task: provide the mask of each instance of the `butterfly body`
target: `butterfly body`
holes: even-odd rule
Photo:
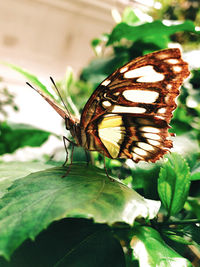
[[[156,52],[134,59],[117,70],[102,82],[93,93],[87,102],[82,112],[80,120],[75,118],[63,109],[57,108],[55,103],[45,96],[39,92],[65,120],[67,129],[69,130],[74,138],[77,145],[91,151],[97,151],[107,157],[112,158],[129,158],[136,162],[141,160],[154,162],[163,156],[172,146],[172,141],[168,139],[172,134],[168,133],[170,119],[172,118],[172,113],[176,106],[175,100],[179,93],[179,88],[182,84],[184,80],[189,74],[188,65],[181,57],[180,50],[176,48],[172,49],[167,49]]]

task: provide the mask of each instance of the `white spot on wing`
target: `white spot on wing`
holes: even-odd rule
[[[169,90],[173,87],[172,86],[171,84],[167,84],[166,88]]]
[[[158,113],[165,113],[166,112],[166,108],[160,108],[158,111]]]
[[[137,160],[144,159],[138,155],[134,153],[132,153],[133,159],[135,161],[139,161]]]
[[[139,113],[142,114],[140,113],[145,113],[146,109],[141,107],[127,107],[123,106],[115,105],[112,111],[114,113],[137,113],[135,114]]]
[[[138,90],[126,90],[121,94],[128,100],[133,102],[146,103],[151,103],[155,102],[159,95],[159,93],[154,91]]]
[[[109,84],[110,84],[111,81],[110,80],[106,80],[102,82],[101,85],[106,86]]]
[[[120,93],[121,92],[114,92],[113,95],[118,96]]]
[[[150,151],[154,150],[154,147],[146,143],[142,142],[138,142],[137,145],[141,148],[145,150]]]
[[[124,67],[120,69],[120,73],[124,73],[128,68],[129,67]]]
[[[160,146],[160,142],[154,140],[148,139],[148,143],[154,146]]]
[[[143,136],[149,139],[158,140],[160,140],[160,136],[156,134],[150,133],[143,133]]]
[[[133,152],[141,156],[146,156],[147,154],[148,153],[144,150],[140,148],[136,147],[134,147]]]
[[[164,75],[160,73],[155,71],[153,67],[154,66],[149,65],[148,66],[144,66],[133,70],[128,71],[124,74],[124,78],[135,78],[140,77],[137,80],[137,82],[156,82],[160,81],[164,79]]]
[[[165,120],[165,117],[164,116],[160,116],[156,115],[155,118],[163,120]]]
[[[179,63],[179,60],[177,59],[169,59],[165,60],[167,63],[171,64],[175,64]]]
[[[163,60],[164,59],[168,57],[169,55],[165,53],[161,53],[161,54],[156,55],[156,57]]]
[[[173,68],[174,72],[178,72],[176,73],[181,72],[182,68],[179,66],[174,66]]]
[[[159,133],[160,131],[160,129],[154,127],[148,126],[144,126],[140,128],[141,131],[153,133]]]
[[[110,107],[112,104],[108,101],[103,101],[102,103],[104,107]]]

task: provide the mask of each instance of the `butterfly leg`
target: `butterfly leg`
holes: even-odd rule
[[[73,156],[74,148],[76,145],[77,144],[73,142],[67,138],[68,137],[63,136],[63,140],[66,153],[66,158],[63,164],[64,167],[65,165],[68,161],[68,157],[69,155],[66,143],[67,140],[70,144],[72,144],[71,160],[71,161],[68,168],[67,172],[62,176],[62,178],[66,177],[69,173],[71,169],[73,161]]]
[[[62,178],[66,177],[69,173],[71,169],[73,161],[73,156],[74,148],[75,146],[73,142],[72,144],[72,148],[71,157],[71,161],[66,172],[62,177]]]
[[[68,150],[66,144],[66,139],[69,143],[70,139],[69,141],[65,136],[63,136],[63,140],[64,146],[66,153],[66,157],[64,162],[62,166],[66,166],[65,165],[68,161],[68,157],[69,155]]]

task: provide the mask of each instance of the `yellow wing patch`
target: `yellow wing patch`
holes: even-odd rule
[[[98,130],[99,136],[102,142],[110,154],[112,158],[117,158],[120,150],[120,146],[122,143],[124,139],[124,137],[126,133],[125,128],[123,125],[122,117],[120,116],[108,116],[110,117],[105,117],[101,122],[98,127]]]

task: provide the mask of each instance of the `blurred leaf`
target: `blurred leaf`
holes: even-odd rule
[[[7,153],[11,153],[15,151],[16,149],[21,148],[27,146],[35,147],[39,146],[45,142],[48,138],[51,133],[34,127],[29,125],[24,124],[10,123],[6,122],[2,122],[1,124],[0,122],[0,155]]]
[[[192,197],[188,198],[187,202],[190,206],[191,211],[192,209],[193,215],[194,213],[199,220],[200,218],[200,197],[196,198],[190,198]],[[199,226],[199,230],[200,232],[200,228]],[[199,238],[200,240],[200,236],[199,234]]]
[[[6,65],[16,71],[21,74],[26,78],[32,83],[40,88],[41,90],[52,98],[55,99],[53,95],[48,91],[45,85],[41,83],[35,75],[31,74],[30,73],[15,65],[6,63],[5,65]]]
[[[43,170],[49,167],[53,167],[49,164],[46,164],[38,162],[25,162],[27,163],[21,162],[5,162],[0,164],[0,171],[1,175],[0,180],[0,198],[7,192],[7,188],[8,188],[12,185],[14,181],[23,177],[31,173],[31,172],[35,172],[41,170]]]
[[[168,230],[162,231],[162,235],[163,234],[168,238],[176,242],[187,245],[191,245],[192,243],[192,241],[191,240],[187,240],[186,238],[187,234],[184,230],[184,227],[181,228],[183,229],[171,229],[171,228]]]
[[[89,65],[85,68],[83,70],[81,74],[81,79],[82,79],[91,83],[94,84],[94,87],[97,87],[104,79],[118,68],[125,64],[129,59],[128,54],[123,52],[118,54],[115,56],[104,58],[97,58],[91,61]]]
[[[170,124],[172,127],[174,132],[178,135],[184,134],[192,129],[192,125],[191,124],[193,121],[193,116],[189,115],[187,111],[185,106],[179,106],[181,107],[177,107],[173,114],[173,118]]]
[[[107,45],[111,45],[116,42],[118,42],[122,39],[124,38],[131,41],[135,41],[142,40],[146,42],[153,43],[157,45],[161,48],[166,48],[172,34],[183,31],[188,31],[199,34],[199,33],[200,32],[195,30],[195,26],[192,21],[186,21],[182,23],[175,25],[167,26],[161,21],[157,20],[149,23],[145,23],[141,25],[136,26],[132,26],[128,25],[124,22],[119,24],[115,27],[110,35]]]
[[[192,266],[192,264],[186,259],[182,257],[165,243],[158,232],[152,228],[148,227],[143,227],[139,226],[134,229],[133,233],[133,237],[131,241],[131,246],[133,250],[134,256],[139,260],[140,266],[151,267],[157,266],[159,267],[168,266],[166,267],[183,266]]]
[[[65,219],[50,225],[47,229],[37,236],[34,242],[27,240],[14,252],[9,263],[0,258],[0,266],[7,267],[26,267],[24,266],[33,267],[40,266],[47,267],[51,266],[62,267],[66,266],[75,267],[80,267],[84,266],[91,267],[113,266],[120,267],[125,267],[125,263],[124,254],[119,241],[112,236],[110,228],[105,225],[95,224],[91,221],[83,219]]]
[[[200,228],[199,224],[189,224],[185,226],[184,226],[183,230],[186,234],[187,232],[187,235],[190,235],[190,239],[197,243],[199,246],[200,244]],[[200,250],[200,247],[199,248]]]
[[[178,213],[183,207],[189,192],[190,184],[190,172],[189,167],[186,161],[179,155],[175,153],[172,153],[166,157],[167,161],[161,168],[158,181],[158,192],[161,200],[167,211],[169,216],[172,216]]]
[[[193,168],[192,167],[191,174],[191,181],[193,181],[200,180],[200,162],[197,162]]]
[[[157,187],[157,180],[159,176],[160,166],[161,168],[161,162],[159,161],[155,163],[153,163],[141,162],[137,164],[136,163],[133,169],[133,167],[131,168],[132,178],[132,187],[140,192],[141,188],[144,192],[143,193],[145,197],[153,199],[157,199],[158,198]]]
[[[193,88],[199,90],[200,88],[200,69],[195,69],[191,71],[192,76],[190,80],[190,82],[193,86]]]
[[[13,251],[27,238],[35,239],[36,235],[48,226],[53,221],[68,217],[74,217],[93,218],[95,222],[113,224],[111,223],[122,221],[132,225],[136,217],[154,218],[158,211],[160,206],[160,201],[146,200],[133,190],[117,181],[112,181],[105,175],[105,171],[92,166],[88,166],[79,164],[73,164],[68,176],[62,179],[61,177],[66,173],[67,168],[61,167],[33,173],[14,182],[14,183],[0,201],[0,254],[8,259]]]
[[[176,152],[184,157],[187,161],[191,169],[195,164],[195,163],[199,156],[200,150],[196,134],[193,134],[193,132],[188,132],[184,134],[179,136],[176,136],[173,141],[173,152]]]
[[[140,22],[139,18],[138,17],[135,13],[133,9],[134,8],[128,7],[126,7],[123,12],[122,17],[122,22],[129,24],[134,24]]]

